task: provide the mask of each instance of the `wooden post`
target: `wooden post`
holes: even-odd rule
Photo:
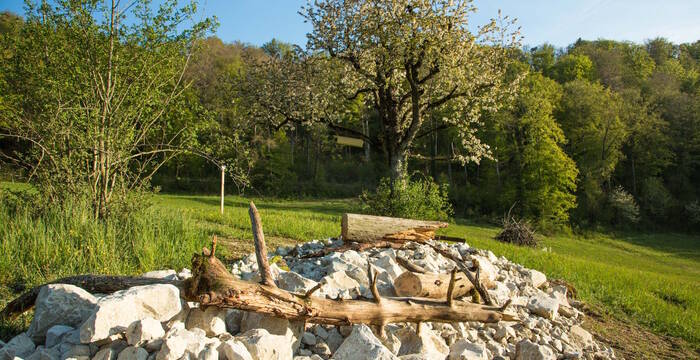
[[[222,164],[221,169],[221,184],[220,203],[220,211],[223,216],[224,213],[224,192],[225,186],[224,188],[225,178],[225,174],[226,166]]]

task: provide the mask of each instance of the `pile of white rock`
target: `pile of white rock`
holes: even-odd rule
[[[57,284],[44,287],[38,296],[33,320],[28,330],[4,344],[0,341],[0,359],[55,360],[74,359],[123,360],[230,359],[294,360],[436,359],[615,359],[612,348],[596,341],[581,325],[583,314],[568,302],[565,287],[549,285],[544,274],[513,263],[488,251],[470,249],[465,243],[450,246],[464,255],[470,254],[478,259],[482,274],[497,285],[488,292],[500,304],[511,298],[510,311],[517,313],[520,321],[489,324],[475,322],[457,323],[422,323],[419,332],[415,324],[391,324],[386,326],[384,338],[367,325],[337,326],[306,324],[233,309],[201,308],[197,304],[182,301],[175,286],[163,284],[134,287],[108,295],[91,294],[73,285]],[[383,296],[394,296],[392,283],[404,270],[395,259],[400,256],[431,272],[447,273],[455,266],[428,246],[418,246],[411,250],[375,249],[364,252],[348,251],[329,254],[323,257],[304,259],[299,256],[320,250],[325,246],[340,246],[341,240],[313,241],[293,248],[279,248],[271,256],[273,274],[279,287],[299,294],[321,283],[315,296],[349,299],[372,297],[367,276],[368,263],[378,274],[378,289]],[[252,254],[233,264],[232,273],[245,280],[259,280],[256,259]],[[184,279],[192,275],[184,268],[179,274],[172,270],[150,272],[143,276],[168,279]]]

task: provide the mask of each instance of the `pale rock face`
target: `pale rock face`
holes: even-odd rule
[[[74,285],[62,284],[50,284],[41,288],[35,304],[35,312],[34,317],[26,334],[36,343],[44,343],[47,330],[55,325],[65,325],[73,327],[77,327],[91,315],[97,302],[96,298],[86,291]]]
[[[24,359],[27,360],[59,360],[60,356],[60,352],[57,350],[43,347],[39,346],[33,354]]]
[[[533,287],[538,288],[546,282],[547,280],[546,276],[542,273],[536,270],[530,269],[531,270],[527,270],[524,274],[526,281],[528,281]]]
[[[516,360],[552,360],[556,359],[556,357],[550,348],[546,346],[536,344],[528,340],[523,340],[517,344],[516,351]]]
[[[219,347],[218,350],[221,357],[226,360],[253,360],[252,356],[244,344],[237,340],[232,339],[222,343]]]
[[[367,261],[366,257],[363,256],[359,253],[354,250],[344,251],[340,256],[340,260],[341,259],[357,267],[362,268],[366,267]]]
[[[357,296],[360,294],[360,284],[354,279],[348,276],[345,271],[338,271],[324,277],[321,281],[324,285],[319,290],[319,295],[324,295],[332,298],[336,298],[340,294],[342,290],[348,290],[352,295]]]
[[[591,334],[580,326],[579,325],[575,325],[571,327],[569,332],[573,341],[583,349],[584,348],[592,343],[593,343],[593,338]]]
[[[160,338],[164,336],[165,332],[160,322],[152,318],[149,317],[144,319],[136,321],[129,325],[126,331],[126,336],[127,340],[130,345],[142,345],[152,340]]]
[[[244,333],[235,339],[243,343],[253,358],[259,360],[287,360],[293,358],[292,344],[286,336],[270,334],[266,329],[254,329]]]
[[[490,296],[494,298],[498,304],[503,304],[511,298],[510,289],[504,284],[500,282],[495,282],[495,288],[487,290]]]
[[[550,296],[542,292],[540,292],[530,298],[527,304],[527,309],[532,313],[543,317],[547,319],[553,319],[556,317],[559,307],[559,302],[557,299]]]
[[[11,360],[17,357],[22,358],[26,357],[30,355],[34,352],[36,347],[34,343],[31,339],[25,332],[16,336],[12,339],[4,346],[0,350],[0,360]]]
[[[178,278],[177,273],[173,270],[154,270],[156,271],[152,271],[145,273],[142,274],[141,277],[150,278],[160,279],[171,280],[178,280]]]
[[[60,342],[62,337],[67,333],[71,331],[76,330],[70,326],[60,325],[55,325],[48,329],[46,336],[45,345],[48,349],[56,345]]]
[[[179,291],[174,285],[154,285],[140,286],[117,292],[113,294],[100,299],[94,312],[80,328],[80,338],[83,343],[93,342],[106,338],[111,335],[125,330],[132,322],[150,317],[160,321],[166,321],[179,313],[182,308],[179,296]]]
[[[380,342],[367,325],[362,324],[353,326],[353,330],[333,355],[331,359],[342,360],[363,360],[367,359],[388,360],[397,360],[396,356]]]
[[[389,280],[393,282],[393,280],[403,273],[403,269],[399,266],[394,257],[389,255],[385,255],[378,258],[371,260],[372,265],[376,266],[387,272],[389,276]]]
[[[500,326],[499,326],[493,338],[499,341],[503,339],[509,340],[507,339],[515,338],[516,336],[515,330],[511,327],[506,325],[502,325]]]
[[[459,339],[450,347],[450,351],[448,356],[448,360],[484,360],[488,359],[487,355],[487,351],[484,345],[473,343],[465,339]]]
[[[133,346],[129,346],[120,352],[118,356],[117,360],[146,360],[149,354],[145,349],[138,347]]]
[[[335,352],[343,342],[344,338],[336,328],[332,328],[332,329],[328,331],[328,335],[326,339],[325,340],[329,347],[331,351],[331,352]]]
[[[97,352],[93,357],[93,360],[117,360],[119,355],[122,351],[128,347],[128,344],[122,340],[119,340],[105,345],[101,348]]]
[[[279,335],[287,337],[292,345],[294,350],[298,349],[301,339],[301,335],[304,330],[304,326],[303,322],[297,321],[288,321],[288,320],[262,314],[253,312],[244,312],[240,325],[240,332],[243,333],[247,332],[253,329],[264,328],[270,335]]]
[[[287,272],[281,273],[277,280],[277,284],[280,288],[291,292],[298,293],[304,293],[315,286],[318,282],[306,278],[294,272]]]
[[[487,257],[475,255],[474,258],[478,261],[480,270],[480,274],[483,278],[487,278],[488,280],[493,281],[497,278],[498,274],[498,270],[491,262]]]
[[[450,351],[443,339],[422,323],[422,327],[419,335],[411,327],[405,327],[395,332],[395,334],[401,343],[398,355],[420,354],[427,359],[444,359]]]
[[[219,353],[214,344],[209,344],[201,351],[199,353],[197,357],[198,360],[219,360]]]
[[[203,310],[199,308],[193,309],[190,312],[186,322],[186,328],[189,330],[193,328],[198,328],[204,330],[208,336],[213,337],[226,332],[226,322],[225,322],[227,310],[213,306],[210,306]]]

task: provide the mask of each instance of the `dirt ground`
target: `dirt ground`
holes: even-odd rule
[[[618,358],[628,359],[700,359],[700,349],[695,349],[682,339],[654,334],[650,331],[638,325],[617,319],[587,305],[583,309],[587,316],[584,322],[583,326],[591,332],[597,340],[606,343],[613,347]]]

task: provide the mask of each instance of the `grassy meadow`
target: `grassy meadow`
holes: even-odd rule
[[[105,224],[95,223],[87,211],[80,208],[53,210],[38,218],[25,211],[14,211],[0,206],[0,306],[27,287],[60,277],[82,273],[121,274],[134,274],[158,268],[180,268],[188,265],[191,254],[207,244],[213,234],[218,234],[223,245],[219,253],[233,259],[253,250],[247,209],[250,199],[231,196],[226,199],[225,215],[219,214],[219,199],[213,196],[157,195],[153,198],[153,205],[138,216],[127,219],[116,219]],[[471,246],[486,249],[529,267],[543,271],[550,278],[564,279],[577,289],[579,298],[602,309],[612,316],[641,324],[656,333],[682,338],[696,348],[700,348],[700,237],[672,233],[642,234],[634,233],[542,236],[538,248],[523,248],[494,241],[497,227],[458,220],[443,230],[444,234],[466,238]],[[261,214],[269,248],[315,239],[339,235],[341,214],[357,208],[355,200],[272,200],[259,198],[254,200]],[[27,316],[16,322],[1,325],[0,335],[4,340],[27,324]]]

